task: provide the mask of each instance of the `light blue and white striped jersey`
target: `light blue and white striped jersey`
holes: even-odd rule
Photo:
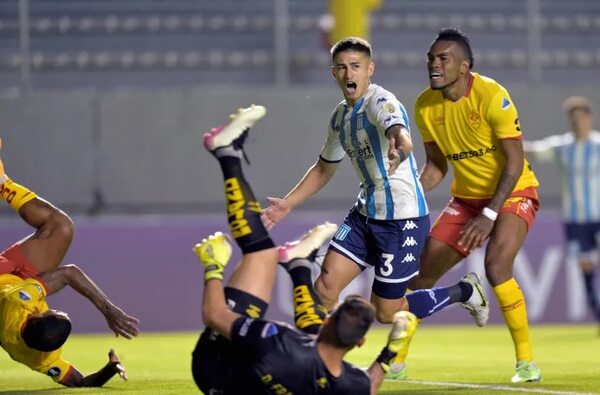
[[[345,101],[341,102],[332,113],[329,124],[327,140],[320,154],[322,160],[332,163],[340,162],[347,153],[350,158],[361,183],[361,190],[356,204],[360,213],[372,219],[395,220],[419,217],[428,214],[428,209],[421,184],[418,178],[416,161],[412,152],[392,176],[388,176],[389,161],[387,155],[389,141],[385,134],[387,129],[395,125],[402,125],[410,132],[408,115],[405,109],[392,93],[375,84],[370,84],[363,98],[352,107],[347,106]]]
[[[571,131],[561,135],[554,135],[538,141],[524,143],[525,150],[530,153],[537,159],[544,161],[554,160],[558,163],[561,174],[562,186],[562,217],[565,222],[576,223],[596,222],[600,221],[600,132],[592,130],[588,138],[578,142]]]

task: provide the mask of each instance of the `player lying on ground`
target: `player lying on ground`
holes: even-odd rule
[[[109,351],[107,364],[96,372],[85,376],[61,357],[62,346],[71,332],[71,322],[67,314],[48,308],[46,297],[59,291],[67,285],[91,301],[106,318],[108,325],[115,334],[130,338],[138,333],[138,320],[126,314],[111,302],[92,280],[74,265],[59,266],[71,242],[73,234],[73,224],[66,214],[21,185],[14,183],[4,172],[3,164],[0,159],[0,195],[36,232],[15,244],[0,254],[0,346],[15,360],[38,372],[48,375],[61,384],[72,387],[91,386],[101,386],[116,374],[126,380],[125,371],[113,349]]]

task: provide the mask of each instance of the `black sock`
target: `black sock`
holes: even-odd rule
[[[307,260],[299,259],[291,262],[291,265],[297,264],[288,272],[292,278],[293,286],[294,312],[295,323],[298,328],[304,332],[310,334],[317,334],[319,331],[327,314],[327,310],[321,304],[320,299],[314,290],[311,274],[311,263]]]
[[[263,225],[260,216],[261,206],[256,200],[252,190],[245,178],[243,174],[240,158],[232,156],[223,156],[218,158],[223,174],[229,226],[232,234],[243,253],[249,253],[271,248],[275,246],[269,234]]]
[[[449,292],[452,303],[459,302],[464,303],[470,298],[473,292],[473,288],[471,284],[462,281],[457,284],[453,286],[449,287]]]
[[[228,305],[231,310],[240,314],[253,318],[263,318],[268,307],[268,303],[248,293],[235,288],[225,287],[224,290],[225,297]]]

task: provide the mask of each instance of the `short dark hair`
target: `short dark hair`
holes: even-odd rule
[[[471,47],[469,38],[461,31],[456,27],[447,27],[439,30],[435,39],[434,38],[434,43],[438,41],[449,41],[457,43],[461,47],[465,54],[469,62],[469,68],[473,69],[474,65],[474,61]]]
[[[72,326],[70,320],[65,317],[60,317],[56,315],[46,315],[42,316],[35,316],[28,319],[21,333],[22,338],[28,347],[43,352],[48,352],[56,350],[62,346],[70,334]]]
[[[365,299],[358,295],[351,295],[346,298],[342,304],[338,306],[332,314],[332,318],[334,325],[334,330],[337,346],[348,348],[354,347],[362,337],[364,337],[375,318],[375,308]]]
[[[369,58],[372,57],[372,48],[370,43],[366,40],[359,37],[347,37],[340,40],[335,44],[332,47],[330,51],[332,56],[332,61],[337,54],[343,51],[350,50],[361,52],[367,54]]]

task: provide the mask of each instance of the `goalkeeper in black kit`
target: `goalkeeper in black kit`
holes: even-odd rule
[[[232,249],[229,236],[218,232],[205,239],[194,249],[205,269],[202,311],[206,327],[193,353],[192,372],[197,385],[206,394],[376,394],[391,361],[406,339],[408,330],[416,325],[416,317],[409,312],[403,311],[395,315],[387,344],[368,370],[364,371],[344,361],[343,358],[348,351],[364,343],[366,334],[375,317],[374,307],[362,296],[349,296],[328,316],[312,287],[311,270],[312,261],[320,247],[335,233],[337,226],[327,223],[317,226],[304,235],[301,240],[276,248],[260,219],[260,207],[242,172],[243,143],[248,131],[267,112],[263,106],[251,106],[233,115],[230,123],[204,136],[204,145],[219,161],[223,173],[230,230],[244,256],[223,290],[223,271],[230,258]],[[294,287],[295,320],[297,328],[262,318],[270,300],[278,263],[285,267],[292,279]]]

